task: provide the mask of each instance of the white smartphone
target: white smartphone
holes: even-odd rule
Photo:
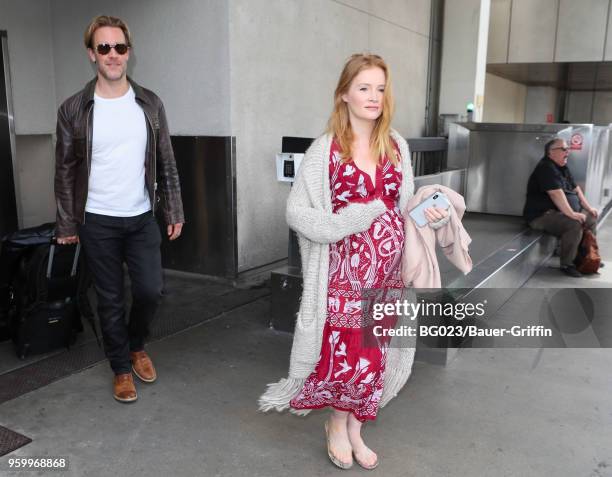
[[[445,194],[441,192],[436,192],[426,199],[410,211],[409,215],[419,227],[425,226],[428,222],[427,218],[425,217],[424,210],[431,207],[435,207],[440,209],[447,210],[450,208],[450,202]]]

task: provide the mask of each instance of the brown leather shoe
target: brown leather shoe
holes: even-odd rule
[[[124,402],[132,402],[137,400],[137,395],[136,390],[133,379],[132,373],[125,373],[123,374],[115,375],[113,384],[114,390],[113,396],[117,401]]]
[[[130,356],[132,363],[133,370],[137,377],[143,381],[147,383],[151,383],[155,381],[157,377],[156,371],[150,358],[144,350],[142,351],[134,352],[130,352]]]

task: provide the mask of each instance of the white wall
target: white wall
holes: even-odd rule
[[[488,122],[511,123],[523,123],[525,115],[527,87],[519,83],[508,80],[492,74],[486,74],[486,80],[483,122]]]
[[[16,134],[49,134],[55,130],[56,113],[55,108],[55,93],[51,18],[49,0],[0,0],[0,30],[7,30],[10,70],[11,76]]]
[[[556,88],[548,86],[529,86],[527,89],[527,95],[525,111],[525,123],[545,123],[549,114],[552,114],[554,123],[557,118],[558,97],[559,93]]]
[[[490,9],[490,0],[445,1],[440,96],[439,110],[440,114],[465,114],[467,104],[471,102],[475,104],[474,121],[482,121],[482,108],[485,91],[485,81]]]
[[[555,56],[554,62],[591,61],[602,61],[604,57],[604,48],[606,41],[606,31],[608,19],[610,0],[581,0],[577,2],[573,0],[560,0],[559,7],[559,16],[557,30]]]
[[[566,110],[566,119],[574,123],[592,123],[596,125],[609,125],[612,121],[612,92],[606,91],[570,91],[568,95]]]
[[[567,94],[565,119],[572,123],[592,123],[593,113],[593,92],[576,91],[572,91]]]
[[[238,219],[238,264],[241,271],[278,260],[286,256],[288,229],[284,217],[288,185],[276,183],[274,165],[274,154],[280,150],[282,135],[314,137],[323,132],[332,107],[333,92],[342,67],[347,57],[356,52],[369,51],[382,55],[390,65],[397,104],[394,126],[405,136],[420,136],[423,130],[428,55],[430,0],[343,0],[230,0],[231,83],[231,111],[232,135],[236,136]]]
[[[508,58],[508,45],[510,29],[510,16],[512,0],[491,0],[488,38],[487,57],[487,63],[506,63]]]
[[[534,63],[596,61],[609,61],[612,57],[612,38],[610,26],[612,22],[611,0],[491,0],[492,6],[491,28],[489,40],[493,48],[490,53],[488,61],[492,63]],[[462,5],[462,1],[454,1],[449,3]]]
[[[50,19],[50,4],[48,0],[0,0],[0,30],[7,31],[8,59],[12,90],[12,100],[16,138],[15,145],[15,179],[18,192],[17,200],[19,204],[20,224],[26,227],[53,220],[55,211],[53,191],[53,163],[52,134],[55,130],[56,118],[54,64],[53,60],[52,27]]]
[[[554,58],[559,4],[559,0],[512,0],[509,43],[508,62],[552,62]]]
[[[594,93],[595,94],[594,98],[592,122],[597,125],[609,125],[612,121],[612,92],[608,91],[599,91]]]
[[[164,102],[172,135],[229,135],[229,75],[228,6],[225,0],[181,0],[172,2],[161,0],[107,0],[102,4],[77,0],[53,0],[53,28],[57,93],[57,105],[83,87],[86,82],[95,76],[89,63],[83,41],[83,33],[91,18],[102,13],[121,17],[128,25],[132,35],[134,47],[131,53],[129,72],[136,82],[156,92]]]

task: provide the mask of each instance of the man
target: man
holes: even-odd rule
[[[87,28],[83,37],[89,58],[95,65],[98,74],[84,88],[61,105],[58,112],[56,158],[55,191],[57,206],[57,242],[63,244],[81,242],[94,282],[98,299],[98,311],[106,355],[114,372],[113,395],[119,402],[131,402],[138,399],[131,370],[143,381],[149,383],[156,380],[156,371],[150,358],[144,350],[144,341],[161,296],[162,278],[160,245],[161,235],[154,214],[156,205],[161,201],[170,241],[180,236],[184,220],[178,175],[162,102],[154,93],[141,87],[125,75],[132,45],[127,25],[117,17],[97,16]],[[123,267],[125,261],[129,272],[133,299],[128,325],[125,319],[124,281]]]
[[[584,227],[588,227],[592,232],[596,234],[598,211],[589,204],[580,187],[576,185],[567,164],[569,149],[567,143],[562,138],[554,138],[545,145],[545,155],[539,162],[529,178],[527,189],[527,198],[523,214],[531,228],[549,233],[560,238],[560,253],[561,271],[573,277],[581,277],[581,273],[575,268],[574,263],[579,245],[581,241]]]

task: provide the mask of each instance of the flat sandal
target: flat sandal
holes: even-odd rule
[[[379,463],[378,457],[377,459],[374,464],[373,464],[369,466],[359,460],[355,452],[353,452],[354,459],[357,463],[358,465],[367,470],[372,470],[378,467]]]
[[[328,422],[326,420],[325,424],[325,428],[327,445],[327,450],[329,458],[333,464],[341,469],[345,470],[349,469],[353,466],[353,462],[344,462],[339,459],[332,453],[330,443],[328,426]]]

